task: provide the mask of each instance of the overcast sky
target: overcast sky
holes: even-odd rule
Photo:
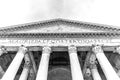
[[[32,22],[44,20],[48,19],[61,18],[76,20],[89,22],[105,24],[117,26],[120,26],[120,0],[0,0],[0,27],[2,27],[7,26],[20,24]]]

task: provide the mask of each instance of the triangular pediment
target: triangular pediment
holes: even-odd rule
[[[95,24],[83,22],[74,21],[61,19],[54,19],[56,20],[51,20],[39,22],[31,23],[20,25],[10,27],[6,28],[0,29],[0,33],[86,33],[97,32],[95,33],[100,32],[113,32],[111,31],[115,32],[118,31],[116,32],[120,31],[120,29],[118,29],[106,26]]]
[[[98,30],[90,29],[78,27],[71,26],[63,25],[56,25],[52,26],[46,27],[41,27],[29,29],[16,31],[12,32],[13,33],[82,33],[95,32],[104,32],[106,31]]]

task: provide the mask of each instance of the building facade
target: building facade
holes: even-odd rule
[[[111,26],[89,23],[63,19],[51,19],[53,20],[49,20],[31,23],[13,26],[2,28],[0,30],[0,46],[1,44],[0,51],[0,74],[1,80],[120,80],[119,75],[120,77],[120,29],[114,28]]]

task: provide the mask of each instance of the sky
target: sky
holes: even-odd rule
[[[53,19],[58,18],[62,18],[66,19],[82,21],[96,23],[103,24],[112,25],[116,26],[120,28],[120,0],[0,0],[0,27],[2,27],[14,25],[22,24],[26,23],[39,21]]]

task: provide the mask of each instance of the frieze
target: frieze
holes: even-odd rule
[[[107,45],[105,46],[110,45],[119,45],[120,44],[120,40],[118,39],[119,40],[115,39],[24,39],[26,40],[22,39],[8,39],[4,40],[0,40],[0,44],[2,45],[11,46],[18,46],[22,45],[29,46],[47,46],[45,45],[50,46],[67,46],[71,45],[80,46],[85,46],[98,45],[96,44],[103,45]]]

